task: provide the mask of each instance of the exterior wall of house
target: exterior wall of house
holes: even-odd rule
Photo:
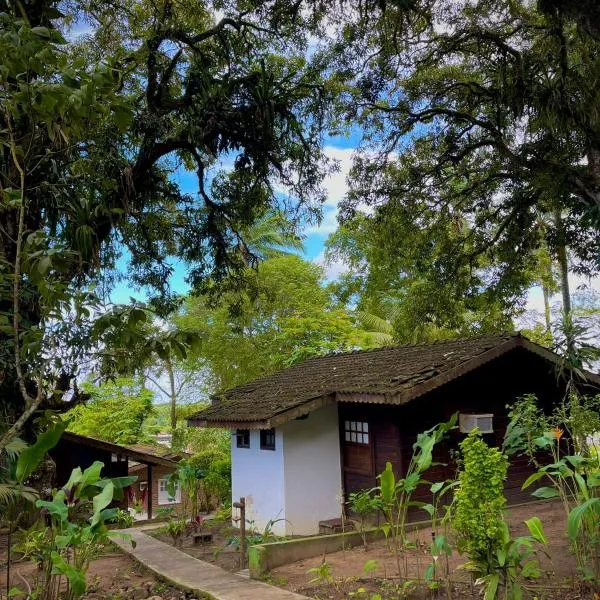
[[[159,503],[160,492],[159,491],[159,481],[169,476],[173,471],[167,467],[159,466],[154,466],[152,470],[152,478],[153,482],[152,489],[152,501],[153,519],[161,513],[157,509],[173,507],[177,512],[183,511],[183,504],[179,502],[172,503],[164,502],[164,496]],[[130,474],[138,477],[138,480],[131,486],[134,494],[137,499],[141,498],[142,493],[141,484],[147,484],[148,480],[147,467],[142,467],[131,471]],[[146,492],[146,499],[144,503],[146,514],[147,512],[147,496],[149,492]]]
[[[258,531],[264,530],[269,520],[282,519],[286,517],[285,507],[284,480],[284,442],[281,430],[276,429],[275,450],[260,450],[260,432],[256,430],[250,430],[250,448],[237,448],[235,431],[232,432],[231,450],[232,462],[232,497],[234,503],[244,496],[246,500],[246,519],[252,522],[251,526]],[[285,535],[285,521],[280,521],[273,526],[273,532],[277,535]],[[235,509],[232,516],[237,516]]]
[[[331,405],[314,412],[305,419],[288,422],[281,427],[284,445],[284,464],[286,533],[307,535],[318,533],[318,521],[340,516],[342,488],[338,420],[338,405]]]
[[[387,461],[391,462],[398,477],[405,475],[411,458],[417,434],[449,419],[453,413],[493,413],[494,432],[482,437],[489,445],[501,446],[509,419],[507,406],[524,394],[534,393],[546,409],[560,400],[564,391],[557,382],[554,367],[542,359],[520,348],[484,365],[474,371],[449,382],[403,406],[389,406],[348,403],[340,406],[340,422],[347,420],[366,421],[373,433],[369,449],[371,464],[358,464],[358,468],[349,466],[348,444],[342,442],[342,457],[344,464],[344,487],[346,495],[353,491],[372,488],[376,483],[376,475],[384,469]],[[437,481],[455,477],[457,465],[452,459],[451,450],[456,450],[466,435],[458,430],[451,431],[444,441],[436,446],[433,457],[434,465],[426,474],[426,480]],[[505,491],[509,503],[528,501],[532,490],[521,491],[521,484],[533,471],[524,457],[511,458]],[[415,493],[414,500],[430,501],[428,490],[424,486]]]

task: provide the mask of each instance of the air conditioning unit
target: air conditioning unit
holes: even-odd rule
[[[459,418],[459,428],[461,433],[468,433],[476,428],[483,434],[494,433],[493,424],[493,414],[474,414],[460,413]]]

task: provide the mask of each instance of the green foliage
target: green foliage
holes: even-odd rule
[[[153,402],[154,393],[141,383],[132,379],[118,379],[114,381],[98,385],[83,383],[82,390],[91,397],[87,404],[82,404],[70,410],[67,414],[69,421],[69,430],[79,434],[109,441],[119,444],[133,444],[151,440],[145,431],[145,423],[154,411]]]
[[[502,535],[502,512],[506,502],[503,490],[508,467],[508,459],[499,449],[490,447],[482,440],[478,431],[474,429],[460,445],[463,463],[459,475],[459,485],[457,489],[453,525],[461,541],[459,548],[468,554],[471,560],[483,563],[491,561],[500,544]]]
[[[520,400],[511,414],[511,422],[507,431],[505,445],[513,451],[524,453],[538,469],[523,484],[522,488],[526,489],[543,479],[551,485],[539,487],[531,494],[539,498],[559,498],[564,508],[567,524],[567,531],[580,575],[586,583],[598,586],[600,582],[600,564],[598,560],[598,552],[600,548],[600,458],[595,440],[600,424],[600,416],[598,412],[599,398],[582,397],[573,393],[561,404],[556,406],[550,415],[544,414],[537,406],[535,397],[529,396]]]
[[[135,477],[112,479],[101,479],[102,463],[96,462],[84,471],[78,468],[73,471],[67,483],[54,493],[51,501],[37,500],[36,505],[49,526],[42,521],[26,532],[24,540],[18,547],[24,556],[32,558],[38,564],[39,578],[32,587],[43,600],[73,599],[84,595],[87,586],[86,573],[90,562],[108,541],[111,535],[122,535],[108,530],[108,523],[117,519],[117,509],[108,508],[117,491],[135,481]],[[66,590],[60,590],[60,583],[63,577],[66,581]]]
[[[381,508],[380,498],[373,495],[373,490],[361,490],[363,491],[349,493],[347,504],[350,511],[359,518],[351,520],[355,523],[362,538],[365,549],[367,549],[366,526],[368,522],[368,518],[375,515],[377,511]]]
[[[115,525],[118,529],[124,528],[128,528],[132,527],[135,523],[135,517],[127,510],[117,509],[114,516],[112,520]]]
[[[506,502],[503,491],[508,465],[508,460],[505,454],[497,448],[491,448],[482,440],[478,431],[474,429],[461,444],[462,464],[456,496],[452,524],[459,538],[458,549],[467,554],[469,561],[464,567],[472,571],[477,579],[475,583],[483,587],[485,600],[493,600],[497,597],[523,598],[523,581],[540,577],[541,573],[537,556],[537,545],[546,545],[547,541],[540,519],[533,517],[525,521],[531,535],[512,538],[502,512]]]
[[[249,270],[246,274],[248,286],[244,291],[228,293],[217,307],[211,307],[204,298],[190,297],[186,300],[183,314],[175,320],[180,329],[196,331],[204,341],[197,357],[214,375],[215,390],[223,390],[285,367],[297,361],[316,355],[368,345],[368,337],[355,327],[352,317],[335,302],[324,284],[322,268],[293,254],[270,259],[262,263],[257,271]]]
[[[173,260],[185,261],[190,282],[197,289],[208,288],[245,266],[239,248],[247,228],[284,206],[295,219],[288,240],[298,239],[291,232],[296,223],[317,218],[323,194],[319,183],[330,168],[319,146],[330,97],[319,71],[301,56],[308,36],[307,23],[290,5],[272,12],[261,3],[239,12],[228,6],[222,19],[212,6],[143,2],[133,12],[128,2],[63,4],[58,11],[53,0],[42,0],[34,4],[5,2],[0,18],[0,52],[7,57],[0,70],[0,86],[3,91],[0,142],[4,150],[0,163],[1,192],[0,269],[0,369],[5,375],[0,386],[16,434],[38,407],[68,409],[65,392],[79,392],[74,384],[81,369],[97,360],[118,367],[120,350],[132,347],[128,317],[138,318],[141,308],[135,304],[107,310],[105,300],[119,277],[149,293],[151,306],[163,316],[177,305],[169,284]],[[99,343],[95,323],[104,311],[113,330],[112,343]],[[69,35],[72,22],[93,22],[93,36]],[[174,167],[185,171],[186,193],[172,175]],[[192,177],[194,189],[188,194],[187,174]],[[160,357],[164,348],[160,343],[153,349]],[[278,193],[283,187],[287,191],[284,203]]]
[[[186,532],[187,528],[187,523],[186,519],[178,518],[169,519],[165,527],[165,531],[172,537],[174,547],[175,546],[181,546],[183,541],[183,537]]]
[[[408,511],[411,506],[419,506],[423,503],[412,502],[412,497],[418,486],[428,482],[422,476],[431,467],[434,448],[456,424],[458,416],[454,414],[448,422],[442,423],[424,432],[419,433],[413,448],[413,454],[404,477],[397,480],[391,464],[387,461],[385,470],[378,476],[379,485],[375,490],[377,494],[377,502],[386,520],[380,527],[387,539],[391,540],[391,548],[396,560],[399,576],[403,576],[400,554],[406,543],[406,526]]]

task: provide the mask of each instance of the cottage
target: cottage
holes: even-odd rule
[[[85,469],[97,461],[104,463],[103,475],[107,477],[120,477],[134,474],[138,479],[131,487],[128,494],[117,504],[122,508],[131,507],[133,497],[141,501],[143,516],[149,519],[153,518],[156,507],[168,506],[178,509],[181,501],[179,489],[176,498],[170,498],[166,492],[166,477],[177,469],[181,456],[170,452],[166,449],[147,446],[129,447],[66,431],[56,446],[49,452],[56,465],[56,482],[61,485],[68,480],[72,470],[78,467]]]
[[[275,534],[312,534],[318,532],[320,521],[340,517],[344,499],[350,492],[376,486],[376,477],[390,461],[398,477],[405,473],[417,434],[459,412],[461,425],[436,451],[435,460],[445,463],[429,470],[428,479],[438,480],[453,476],[455,468],[450,459],[450,452],[474,425],[479,427],[489,444],[501,444],[508,423],[507,406],[524,394],[535,393],[545,408],[564,397],[564,382],[557,378],[558,356],[518,334],[509,334],[337,354],[314,358],[229,391],[214,399],[212,405],[190,419],[191,425],[231,429],[232,475],[232,498],[246,497],[248,517],[259,530],[273,519]],[[510,503],[528,498],[519,488],[531,471],[523,459],[513,460],[505,488]],[[589,393],[598,393],[600,376],[588,373]]]

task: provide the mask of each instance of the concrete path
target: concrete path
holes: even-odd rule
[[[121,549],[157,575],[177,586],[195,593],[201,598],[216,600],[307,600],[307,597],[272,586],[262,582],[247,579],[242,576],[228,572],[216,566],[194,558],[168,544],[147,535],[136,528],[122,530],[122,532],[130,535],[137,545],[133,549],[131,542],[116,538],[112,539]]]

